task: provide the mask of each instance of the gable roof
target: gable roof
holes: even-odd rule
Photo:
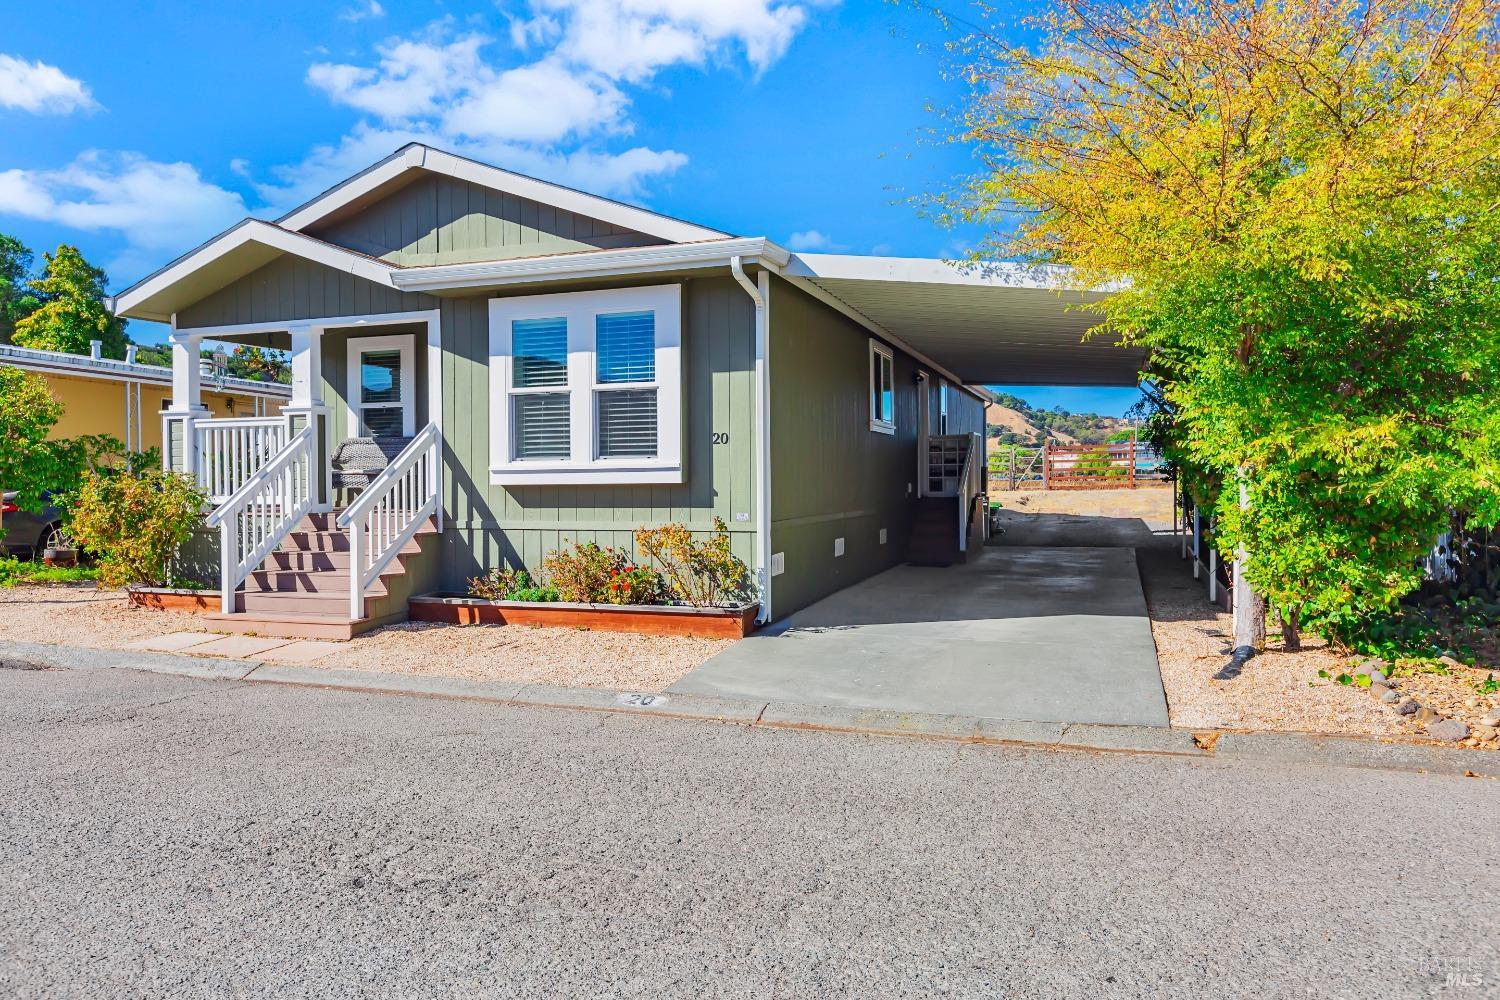
[[[343,181],[278,219],[277,224],[291,231],[303,231],[357,207],[369,204],[409,182],[418,171],[450,176],[502,192],[548,204],[670,242],[688,242],[727,238],[729,234],[654,212],[503,169],[417,143],[410,143],[378,162]]]
[[[174,313],[287,252],[392,288],[391,274],[400,267],[265,221],[246,219],[114,296],[105,303],[115,314],[168,323]]]

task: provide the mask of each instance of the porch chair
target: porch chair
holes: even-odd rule
[[[332,484],[336,495],[343,490],[345,503],[369,485],[409,443],[409,439],[400,437],[365,437],[347,439],[338,444],[331,458]]]

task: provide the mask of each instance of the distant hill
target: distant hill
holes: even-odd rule
[[[995,402],[986,408],[987,433],[990,440],[997,444],[1038,445],[1048,438],[1064,444],[1095,444],[1127,438],[1131,428],[1130,422],[1123,418],[1090,413],[1074,414],[1059,407],[1051,410],[1037,409],[1020,397],[1005,393],[994,393]]]

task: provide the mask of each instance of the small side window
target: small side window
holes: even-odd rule
[[[870,404],[871,408],[870,429],[878,433],[895,434],[894,385],[894,363],[891,349],[876,341],[870,340]]]

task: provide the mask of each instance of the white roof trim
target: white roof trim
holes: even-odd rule
[[[170,386],[172,382],[172,368],[138,363],[133,364],[117,359],[96,359],[92,357],[0,344],[0,363],[30,371],[113,380],[152,383]],[[222,388],[216,380],[208,387],[210,391],[233,391],[249,395],[283,398],[290,398],[291,386],[230,377],[223,379]]]
[[[117,315],[126,315],[135,307],[207,264],[249,243],[259,243],[392,288],[390,277],[397,267],[260,220],[247,219],[106,301],[106,305]],[[164,320],[165,316],[153,316],[147,318]]]
[[[739,256],[744,263],[768,265],[779,270],[790,258],[789,252],[762,237],[717,239],[694,243],[579,252],[497,261],[489,261],[399,269],[392,274],[392,283],[398,290],[431,292],[493,287],[517,283],[629,275],[727,265],[731,257]]]
[[[548,204],[672,242],[686,242],[725,238],[728,234],[451,154],[414,142],[283,216],[277,223],[290,230],[301,231],[412,169],[422,169]]]
[[[1073,269],[1055,265],[1029,265],[1012,262],[964,262],[925,258],[908,258],[826,254],[796,254],[788,266],[786,274],[794,277],[932,284],[1065,290],[1086,290],[1073,281]]]

